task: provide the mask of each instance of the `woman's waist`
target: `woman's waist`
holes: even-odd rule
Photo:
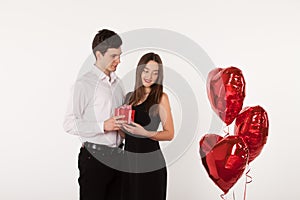
[[[159,150],[160,150],[160,146],[158,142],[153,142],[141,141],[125,141],[125,150],[132,151],[130,152],[145,153],[153,152]]]

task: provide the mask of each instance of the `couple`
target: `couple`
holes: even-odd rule
[[[96,35],[92,44],[94,54],[96,58],[96,62],[90,71],[80,77],[75,83],[68,109],[65,117],[64,128],[68,133],[80,136],[82,143],[78,159],[80,194],[80,200],[166,200],[167,172],[164,159],[158,141],[172,140],[174,136],[174,128],[168,96],[163,91],[163,66],[160,56],[154,53],[147,53],[140,58],[136,71],[136,78],[134,91],[124,95],[120,80],[115,73],[120,60],[122,40],[119,35],[110,30],[102,29]],[[134,122],[130,124],[124,123],[121,116],[114,116],[114,109],[124,104],[130,104],[135,112]],[[122,141],[125,137],[125,151],[122,150]],[[160,122],[164,130],[157,131]],[[150,165],[155,167],[151,169]]]

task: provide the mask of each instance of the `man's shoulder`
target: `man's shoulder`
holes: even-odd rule
[[[84,86],[92,86],[97,84],[97,80],[98,78],[95,74],[90,71],[89,71],[77,78],[76,83],[76,84]]]

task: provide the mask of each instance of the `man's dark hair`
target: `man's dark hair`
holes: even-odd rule
[[[96,56],[96,51],[100,51],[102,55],[104,55],[108,48],[118,48],[122,45],[122,41],[119,35],[112,31],[107,29],[103,29],[99,31],[98,32],[95,36],[92,45],[94,55]]]

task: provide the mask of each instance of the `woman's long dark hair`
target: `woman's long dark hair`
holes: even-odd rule
[[[149,61],[153,61],[157,62],[159,66],[158,73],[158,77],[156,81],[152,86],[151,84],[151,90],[149,94],[145,103],[146,111],[148,112],[151,107],[155,104],[159,104],[163,93],[163,66],[162,61],[159,55],[156,54],[151,52],[146,54],[142,56],[138,63],[138,65],[136,71],[136,77],[134,91],[131,96],[129,100],[129,104],[136,105],[144,98],[145,94],[145,89],[142,82],[141,75],[146,65]],[[158,106],[152,111],[151,109],[151,113],[153,114],[158,112]]]

